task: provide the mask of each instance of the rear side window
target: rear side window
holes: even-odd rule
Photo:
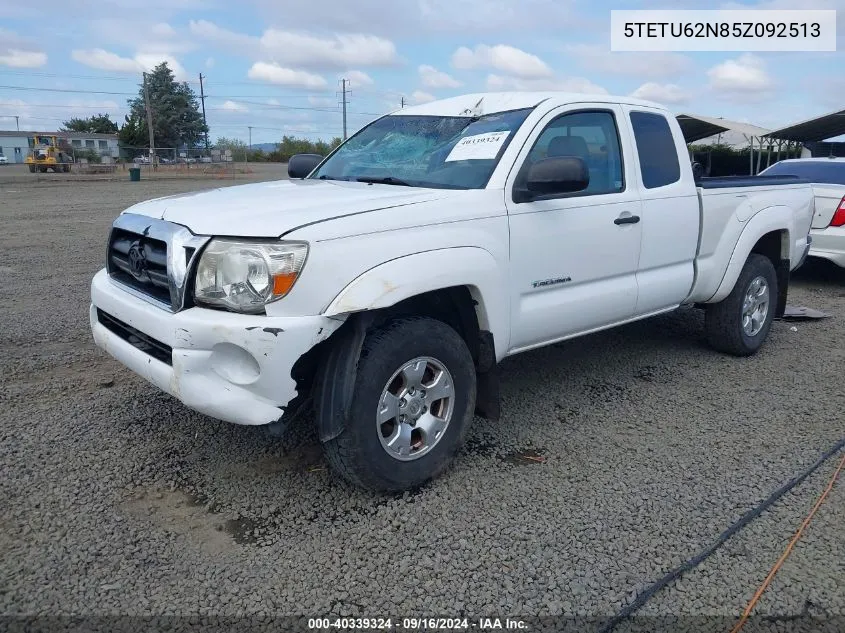
[[[677,182],[680,178],[680,165],[673,135],[666,118],[662,115],[643,112],[631,112],[630,116],[637,149],[644,188],[650,189],[661,187]]]

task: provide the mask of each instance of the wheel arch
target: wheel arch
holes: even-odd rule
[[[717,290],[707,303],[717,303],[729,295],[735,285],[748,258],[753,253],[760,254],[770,259],[775,268],[778,282],[778,297],[775,317],[783,316],[786,304],[790,266],[793,212],[788,206],[772,206],[760,211],[748,222],[739,237],[722,280]]]
[[[326,316],[345,319],[344,324],[302,358],[294,370],[298,384],[318,398],[320,406],[333,412],[318,422],[318,433],[323,442],[338,436],[346,426],[358,359],[367,333],[393,319],[414,316],[426,316],[443,322],[455,329],[467,344],[476,367],[477,379],[476,413],[491,419],[499,419],[500,413],[497,361],[507,347],[508,316],[506,299],[502,295],[505,281],[499,279],[501,271],[489,251],[471,246],[420,253],[396,259],[371,269],[348,284],[332,301],[324,312]],[[341,374],[346,378],[330,384],[327,377]]]

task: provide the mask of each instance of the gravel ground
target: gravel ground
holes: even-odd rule
[[[753,359],[736,359],[711,352],[702,341],[702,314],[688,310],[514,357],[503,363],[503,419],[496,424],[477,418],[462,456],[450,471],[415,495],[374,496],[346,486],[328,472],[309,420],[299,422],[282,438],[271,438],[261,429],[231,426],[193,413],[121,367],[93,346],[88,329],[88,283],[102,263],[108,226],[121,209],[140,199],[220,185],[211,181],[1,185],[0,267],[5,299],[0,305],[0,435],[0,613],[7,615],[279,614],[389,616],[565,614],[574,617],[613,615],[647,585],[712,542],[726,527],[843,437],[845,274],[825,266],[810,266],[793,280],[791,303],[829,311],[830,320],[796,323],[775,322],[768,345]],[[696,570],[654,597],[643,614],[723,617],[715,631],[730,627],[826,484],[837,460],[832,460]],[[806,611],[845,618],[845,489],[840,481],[758,608],[766,614],[792,615]]]

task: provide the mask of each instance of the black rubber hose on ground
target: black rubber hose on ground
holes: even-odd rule
[[[609,633],[613,630],[623,621],[631,616],[648,602],[654,595],[687,572],[695,568],[714,553],[729,539],[779,500],[782,496],[801,483],[827,461],[845,447],[845,438],[842,438],[813,464],[780,487],[758,505],[745,513],[734,523],[725,530],[719,536],[710,546],[672,570],[638,594],[634,600],[615,615],[600,629],[598,633]]]

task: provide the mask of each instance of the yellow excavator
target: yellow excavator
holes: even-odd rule
[[[55,172],[70,172],[73,159],[65,144],[61,143],[57,136],[43,135],[34,135],[32,139],[32,148],[25,160],[31,173],[39,172],[44,173],[50,168]]]

